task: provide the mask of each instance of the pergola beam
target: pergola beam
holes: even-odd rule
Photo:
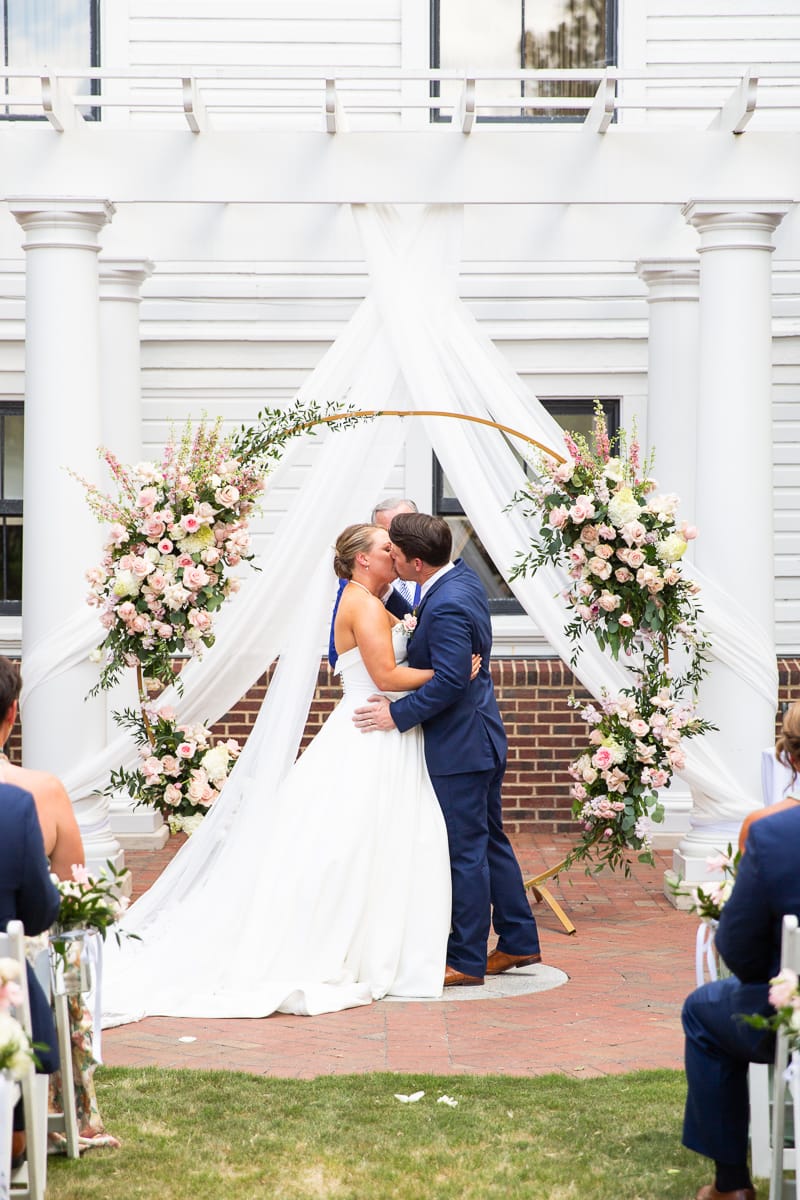
[[[718,115],[709,125],[709,129],[738,134],[743,132],[750,121],[756,109],[758,84],[758,78],[748,70],[737,87],[733,91]]]

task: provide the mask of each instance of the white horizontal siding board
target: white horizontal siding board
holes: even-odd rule
[[[188,24],[194,20],[217,19],[224,8],[225,17],[232,21],[241,19],[266,18],[277,20],[292,20],[300,18],[312,21],[329,20],[333,12],[337,20],[348,22],[368,17],[372,19],[400,19],[400,0],[335,0],[335,4],[330,0],[242,0],[207,0],[130,0],[130,21],[153,19],[178,19]]]
[[[301,44],[343,42],[350,44],[363,43],[376,44],[399,41],[400,23],[395,14],[380,21],[372,18],[346,21],[339,19],[320,20],[313,18],[282,20],[272,19],[268,14],[250,19],[232,19],[221,8],[216,19],[163,18],[138,21],[134,27],[131,42],[136,43],[186,43],[187,31],[194,42],[234,43],[243,42],[297,43]]]
[[[650,5],[651,18],[656,15],[668,16],[711,17],[721,20],[730,19],[733,6],[730,0],[651,0]],[[744,4],[739,1],[739,8],[746,6],[747,14],[764,18],[766,23],[783,15],[792,16],[797,14],[797,0],[744,0]]]
[[[800,14],[795,6],[795,13],[776,16],[766,21],[764,15],[740,14],[730,13],[723,19],[718,16],[707,16],[701,13],[650,16],[647,22],[647,37],[652,41],[720,42],[741,41],[750,43],[755,59],[766,57],[758,53],[758,49],[765,39],[800,37]],[[783,55],[776,61],[787,61]]]
[[[764,38],[755,43],[745,40],[738,42],[718,40],[674,40],[654,41],[648,42],[648,61],[651,65],[668,66],[677,66],[688,61],[717,65],[736,65],[742,67],[761,62],[796,64],[800,55],[800,40],[795,36],[785,40]]]
[[[309,42],[276,44],[270,42],[231,43],[214,44],[194,41],[181,43],[131,43],[131,65],[136,66],[173,66],[192,75],[202,74],[203,69],[225,66],[252,67],[319,67],[327,71],[349,67],[379,67],[398,68],[400,64],[400,44],[349,44],[343,41],[320,45]]]

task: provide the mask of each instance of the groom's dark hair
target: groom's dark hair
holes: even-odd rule
[[[442,518],[420,513],[402,513],[393,518],[389,531],[390,539],[401,551],[407,559],[418,558],[430,566],[440,567],[449,562],[452,549],[452,534],[449,526]]]

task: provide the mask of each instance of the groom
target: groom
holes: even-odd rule
[[[361,730],[404,730],[422,724],[427,767],[447,825],[452,873],[452,925],[448,948],[444,986],[483,985],[484,976],[541,961],[538,933],[515,856],[502,827],[501,785],[506,765],[507,740],[488,668],[492,639],[487,595],[476,573],[461,559],[451,563],[452,536],[448,524],[438,517],[415,513],[395,516],[389,529],[398,577],[421,585],[418,624],[408,642],[409,666],[434,669],[434,678],[413,693],[392,703],[384,696],[371,696],[369,704],[356,710],[354,721]],[[486,960],[490,922],[499,936],[497,947]],[[476,678],[470,681],[472,653],[481,655],[483,662]]]

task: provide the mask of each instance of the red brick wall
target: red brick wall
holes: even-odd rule
[[[567,706],[567,698],[573,692],[579,700],[588,698],[567,666],[556,658],[510,660],[493,660],[492,671],[499,704],[509,737],[509,759],[504,788],[505,821],[510,832],[574,832],[567,767],[577,747],[584,743],[586,727],[577,714]],[[250,691],[214,728],[215,734],[245,740],[255,720],[266,690],[267,676],[263,676]],[[322,663],[302,745],[304,749],[341,696],[341,689],[326,663]],[[800,658],[779,659],[780,703],[800,698]],[[20,736],[17,724],[7,748],[12,761],[19,761]]]

